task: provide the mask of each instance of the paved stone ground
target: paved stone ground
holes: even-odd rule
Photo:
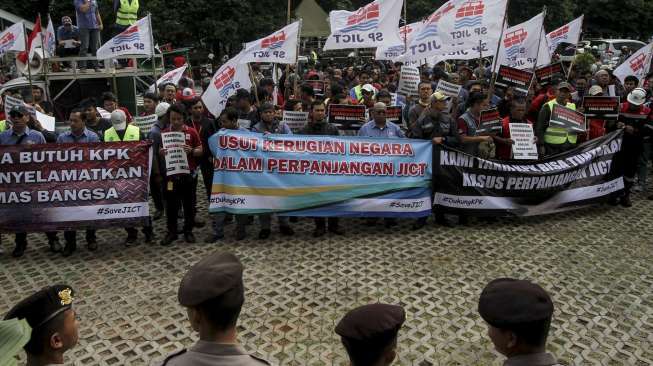
[[[15,260],[6,254],[0,257],[0,313],[4,314],[14,302],[40,287],[60,281],[69,282],[77,291],[77,308],[82,318],[80,344],[67,357],[69,365],[146,365],[193,343],[196,336],[189,331],[184,309],[175,302],[178,282],[188,267],[213,250],[234,251],[245,264],[246,303],[239,323],[240,339],[247,349],[279,365],[345,365],[345,355],[332,329],[344,312],[354,306],[377,301],[403,304],[409,317],[401,332],[397,365],[500,365],[501,357],[492,351],[484,323],[475,310],[482,286],[495,277],[510,276],[535,280],[551,292],[556,306],[549,347],[564,365],[653,365],[653,202],[638,197],[632,209],[601,207],[551,217],[503,220],[491,223],[477,221],[466,227],[448,228],[430,226],[415,235],[408,220],[393,230],[366,225],[363,220],[343,220],[346,237],[311,238],[312,222],[305,219],[294,225],[297,235],[288,240],[275,233],[268,241],[256,241],[257,227],[249,227],[251,239],[238,243],[233,240],[232,225],[227,231],[229,236],[222,244],[186,244],[181,241],[168,248],[145,244],[127,249],[122,248],[123,230],[100,230],[100,250],[90,254],[83,245],[70,260],[48,253],[43,233],[30,235],[30,246],[24,258]],[[165,234],[162,219],[155,224],[159,239]],[[208,227],[196,231],[199,240],[208,233]],[[4,250],[11,247],[5,235]]]

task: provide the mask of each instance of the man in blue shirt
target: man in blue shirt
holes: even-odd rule
[[[82,57],[91,56],[95,56],[96,52],[99,47],[100,41],[100,32],[103,28],[102,20],[98,9],[97,0],[74,0],[74,4],[76,11],[77,25],[79,29],[80,42],[81,42],[79,54]],[[87,61],[79,61],[79,69],[83,71],[87,68]],[[99,70],[97,61],[90,61],[92,67],[97,71]]]
[[[85,126],[85,115],[82,109],[74,109],[71,113],[69,118],[71,130],[58,136],[57,143],[86,143],[99,142],[99,138],[97,134],[89,130]],[[76,231],[64,231],[65,245],[62,253],[64,257],[70,256],[76,249]],[[97,242],[95,230],[91,229],[86,229],[86,237],[87,247],[89,251],[95,251],[97,248]]]
[[[64,16],[62,19],[62,25],[58,27],[56,36],[57,40],[57,56],[64,57],[75,56],[79,54],[81,42],[80,41],[80,36],[78,27],[72,24],[72,19],[68,16]]]

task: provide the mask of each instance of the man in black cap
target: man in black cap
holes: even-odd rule
[[[233,254],[215,252],[192,266],[181,281],[178,293],[178,299],[181,305],[187,308],[187,313],[193,330],[199,333],[200,340],[188,350],[183,350],[168,356],[161,365],[177,366],[194,365],[251,366],[269,365],[266,361],[248,355],[238,343],[236,325],[244,300],[243,267],[240,261]]]
[[[4,319],[25,319],[32,328],[32,332],[29,342],[24,346],[27,356],[27,365],[32,366],[59,364],[64,364],[64,353],[76,345],[79,337],[78,332],[79,324],[76,318],[76,314],[72,306],[74,299],[74,293],[71,287],[66,285],[56,285],[44,288],[15,305],[7,314]]]
[[[500,278],[492,281],[485,287],[480,296],[478,308],[479,313],[488,325],[488,334],[497,351],[509,358],[504,362],[504,366],[549,366],[558,365],[555,357],[551,354],[546,352],[546,342],[554,308],[551,298],[545,290],[538,285],[525,280],[519,280],[508,278]]]
[[[392,364],[396,356],[397,340],[397,335],[406,318],[404,309],[400,306],[377,303],[361,306],[350,311],[342,318],[335,328],[335,332],[341,336],[341,340],[349,356],[351,366],[383,366]]]

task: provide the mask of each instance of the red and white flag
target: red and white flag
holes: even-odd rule
[[[549,47],[550,53],[553,54],[557,48],[559,44],[564,43],[569,43],[575,45],[579,42],[582,31],[582,27],[584,18],[584,15],[581,15],[580,17],[565,25],[547,34],[547,40]]]
[[[636,76],[640,81],[648,74],[651,63],[653,48],[653,43],[651,43],[640,49],[614,70],[613,74],[623,83],[625,82],[625,78],[630,75]]]
[[[27,51],[24,51],[18,54],[17,60],[23,64],[28,64],[28,55],[30,60],[33,58],[35,52],[37,47],[42,47],[41,30],[41,24],[40,17],[37,17],[32,31],[29,36],[27,42]]]

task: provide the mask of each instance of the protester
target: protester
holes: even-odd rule
[[[247,127],[248,129],[252,127],[258,119],[258,113],[256,109],[252,104],[251,95],[247,90],[243,89],[238,89],[235,94],[236,98],[236,105],[239,112],[239,119],[249,121],[250,125]]]
[[[428,107],[431,103],[431,95],[433,94],[433,90],[430,81],[425,82],[420,82],[418,85],[418,92],[419,98],[416,104],[410,107],[408,114],[408,126],[409,130],[413,129],[418,119],[422,114],[423,110]]]
[[[76,56],[80,54],[80,32],[78,27],[72,24],[72,19],[68,16],[63,16],[61,20],[62,25],[57,28],[56,36],[57,42],[57,47],[56,52],[59,57],[65,57]],[[70,67],[70,62],[65,62],[66,67]]]
[[[596,85],[600,86],[602,89],[602,96],[616,96],[615,87],[610,84],[611,78],[610,74],[607,70],[604,69],[597,71],[594,77],[596,81]]]
[[[571,96],[570,92],[571,88],[569,84],[565,82],[560,82],[556,88],[556,98],[545,104],[540,111],[535,128],[535,133],[538,143],[538,150],[540,158],[553,155],[567,151],[577,145],[577,134],[561,127],[554,127],[549,124],[553,106],[557,104],[565,106],[568,108],[575,110],[576,108],[575,104],[568,102]]]
[[[37,106],[41,109],[41,113],[43,113],[52,116],[54,110],[52,104],[48,101],[44,100],[44,92],[42,88],[37,85],[33,85],[32,88],[33,103],[35,107]]]
[[[162,92],[160,98],[161,99],[167,103],[173,106],[176,102],[176,98],[177,88],[174,83],[165,83],[159,86],[159,87]]]
[[[605,135],[607,122],[609,122],[604,119],[600,118],[588,118],[588,127],[587,140],[591,140]],[[601,96],[602,90],[600,86],[596,85],[590,87],[587,94],[590,96]]]
[[[358,76],[358,84],[350,89],[349,93],[349,97],[351,98],[352,103],[356,104],[360,102],[363,98],[362,91],[363,86],[369,83],[370,79],[370,73],[366,70],[362,70]]]
[[[481,111],[487,108],[488,104],[487,97],[485,94],[477,93],[472,93],[469,98],[467,110],[458,119],[458,131],[461,137],[461,146],[465,152],[472,155],[479,156],[481,151],[480,144],[484,143],[488,144],[494,141],[491,136],[483,135],[478,135],[477,130],[479,124]]]
[[[80,57],[91,57],[95,56],[100,44],[100,33],[103,29],[103,25],[98,6],[97,0],[74,0],[74,4],[76,11],[77,26],[79,30],[80,42]],[[97,71],[99,71],[98,63],[94,59],[89,62],[82,60],[77,64],[81,71],[86,71],[87,63]]]
[[[110,113],[118,109],[123,111],[126,116],[128,124],[133,121],[133,117],[127,108],[119,106],[117,97],[113,93],[109,92],[102,93],[103,108]]]
[[[156,114],[156,108],[159,102],[159,98],[157,94],[150,92],[146,92],[143,96],[143,112],[139,115],[143,116],[147,116],[151,115]]]
[[[167,122],[165,118],[167,111],[170,106],[167,102],[162,102],[157,104],[155,109],[155,113],[157,116],[157,120],[152,127],[146,138],[152,141],[152,149],[154,153],[152,160],[152,172],[150,182],[150,190],[155,207],[155,213],[151,216],[154,221],[159,220],[163,215],[165,206],[164,199],[164,190],[163,183],[166,169],[164,159],[157,153],[161,147],[161,131],[167,127]]]
[[[526,103],[525,99],[519,97],[512,99],[511,103],[510,114],[502,119],[502,132],[500,136],[495,136],[496,152],[497,158],[503,160],[510,160],[512,157],[512,146],[515,141],[511,138],[510,129],[510,124],[515,123],[525,124],[526,123],[531,125],[534,123],[526,118]]]
[[[361,93],[362,97],[358,104],[364,105],[367,109],[371,109],[373,107],[375,103],[376,89],[370,84],[365,84],[361,89]]]
[[[105,118],[101,118],[98,113],[96,107],[96,103],[94,99],[90,98],[83,100],[80,104],[80,108],[84,111],[85,125],[86,128],[95,133],[100,137],[100,140],[104,140],[104,132],[112,127],[110,120]]]

